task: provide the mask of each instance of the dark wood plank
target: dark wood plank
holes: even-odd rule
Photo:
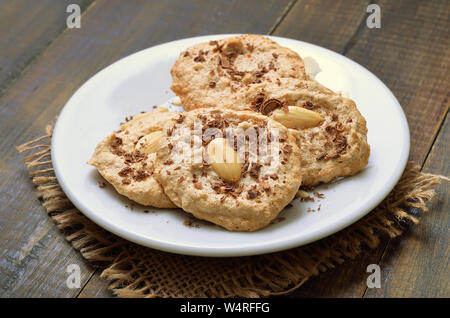
[[[450,244],[448,232],[450,225],[450,217],[448,212],[450,208],[449,194],[450,188],[449,182],[443,181],[441,185],[436,188],[437,197],[430,205],[430,211],[423,215],[419,225],[412,227],[407,239],[400,239],[389,242],[387,249],[380,262],[383,283],[380,289],[368,289],[364,297],[450,297],[449,275],[450,271]],[[450,156],[450,121],[448,116],[424,165],[423,171],[450,176],[450,166],[448,160]]]
[[[187,28],[175,30],[171,29],[169,33],[156,30],[158,26],[157,20],[152,28],[144,26],[144,31],[137,30],[137,26],[142,27],[144,17],[135,11],[139,9],[133,7],[125,9],[117,8],[117,2],[111,2],[113,9],[118,11],[106,11],[105,16],[92,9],[85,14],[83,20],[91,12],[91,17],[100,18],[99,22],[92,22],[88,30],[68,30],[41,56],[26,71],[21,80],[15,83],[11,87],[0,100],[0,130],[5,138],[0,142],[0,147],[5,156],[0,162],[1,179],[0,183],[2,191],[8,185],[8,190],[2,193],[2,205],[9,214],[18,214],[18,220],[6,222],[8,228],[12,225],[12,229],[0,234],[10,240],[20,242],[12,248],[10,243],[1,256],[1,262],[5,262],[5,256],[20,254],[35,248],[35,241],[23,241],[23,237],[32,236],[32,230],[27,229],[22,225],[32,218],[35,227],[40,226],[44,228],[44,232],[51,229],[50,224],[46,227],[42,225],[47,220],[38,203],[34,198],[31,187],[23,175],[23,169],[16,154],[11,148],[11,144],[17,144],[41,133],[43,127],[51,116],[57,113],[63,104],[75,89],[87,78],[101,68],[124,55],[144,47],[171,39],[182,37],[188,34],[191,26],[192,34],[202,32],[207,33],[220,32],[245,32],[264,33],[268,31],[255,30],[259,27],[252,17],[245,19],[239,14],[235,23],[239,24],[239,18],[244,21],[238,26],[236,31],[229,25],[230,17],[225,14],[226,18],[220,20],[225,10],[229,15],[236,8],[231,8],[214,11],[219,20],[218,24],[222,26],[222,30],[214,29],[215,21],[210,20],[208,27],[198,25],[194,22],[186,22]],[[35,280],[41,285],[49,277],[47,273],[53,268],[58,268],[62,271],[53,271],[62,273],[63,266],[48,266],[31,258],[29,265],[24,271],[19,273],[22,279],[13,293],[9,292],[4,295],[30,295],[20,289],[26,280]],[[341,44],[340,40],[333,43],[334,39],[332,35],[327,36],[329,44],[325,43],[318,33],[312,34],[315,25],[311,23],[311,29],[303,29],[304,33],[296,38],[313,42],[328,47],[337,51],[343,50],[347,46]],[[337,270],[345,267],[348,274],[340,281],[342,287],[337,293],[342,296],[360,295],[359,286],[365,284],[365,276],[361,275],[361,284],[356,279],[348,288],[345,282],[351,281],[352,271],[345,266],[340,266]],[[342,28],[347,30],[343,38],[352,38],[358,23],[348,21],[353,21],[354,14],[342,15],[343,24],[333,29],[337,32]],[[61,255],[65,252],[71,251],[59,235],[56,239],[53,253],[43,254],[42,259],[52,258],[56,259],[66,257]],[[287,33],[299,28],[302,20],[291,18],[292,24],[284,29],[286,34],[282,33],[284,25],[283,20],[275,30],[277,35],[293,37]],[[54,284],[53,296],[69,296],[74,294],[66,292],[62,286]],[[132,18],[119,25],[119,30],[115,29],[115,16],[126,16],[131,13]],[[172,17],[160,23],[167,28],[171,28],[170,23],[174,19],[183,20],[181,12],[179,16]],[[317,23],[321,22],[325,25],[327,21],[319,19],[328,13],[324,11],[317,13]],[[353,273],[365,272],[365,261],[358,267],[353,269]],[[336,272],[328,278],[334,281],[341,277],[340,272]],[[274,18],[266,29],[269,30],[279,22]],[[376,63],[384,62],[375,59],[371,67],[377,73]],[[368,32],[376,32],[381,30],[363,30],[361,38]],[[169,3],[165,9],[173,10],[175,3]],[[196,17],[200,24],[205,22],[206,17]],[[278,8],[277,14],[283,11],[289,3]],[[143,14],[147,14],[150,18],[155,19],[154,15],[144,10]],[[348,51],[352,55],[352,50],[358,48],[358,41],[355,46]],[[330,282],[324,281],[331,288],[337,288]],[[396,49],[395,43],[391,43],[390,50]],[[109,18],[113,20],[110,24],[104,22]],[[346,29],[346,23],[351,24],[352,28]],[[64,284],[63,278],[58,278],[59,283]],[[324,9],[334,6],[330,2]],[[247,9],[255,10],[248,4]],[[74,253],[71,257],[76,258],[78,254]],[[401,84],[398,88],[406,90]],[[170,11],[169,15],[173,15],[175,11]],[[9,277],[7,273],[3,273],[4,277]],[[385,7],[382,2],[383,13]],[[252,23],[256,23],[254,30]],[[307,4],[314,5],[313,1]],[[362,11],[365,15],[365,6]],[[427,150],[423,148],[425,155]],[[426,61],[423,57],[421,62]],[[290,16],[288,12],[286,19]],[[142,37],[144,41],[139,42]],[[381,39],[377,42],[383,43]],[[5,200],[7,205],[3,204]]]
[[[2,241],[3,250],[0,260],[0,297],[76,297],[90,277],[93,271],[79,253],[75,252],[69,243],[65,242],[59,231],[54,225],[50,219],[44,220],[39,215],[46,216],[41,210],[37,215],[33,215],[27,220],[21,221],[21,230],[16,233],[9,233],[8,240],[14,240],[14,244]],[[80,288],[69,288],[66,283],[69,278],[68,266],[73,264],[78,265],[80,269]],[[31,222],[40,218],[38,226]]]
[[[39,290],[33,287],[31,292],[26,282],[34,282],[38,287],[47,284],[52,287],[52,297],[72,297],[80,292],[66,289],[60,275],[65,272],[65,261],[83,264],[78,253],[68,246],[62,235],[55,235],[51,249],[45,250],[38,259],[32,258],[23,269],[15,271],[8,262],[8,256],[15,260],[22,251],[32,250],[40,237],[54,230],[34,194],[20,157],[13,147],[43,133],[45,125],[50,123],[77,88],[100,69],[131,53],[156,44],[189,36],[210,33],[225,33],[242,32],[265,33],[272,29],[290,2],[273,0],[264,2],[264,7],[257,1],[240,1],[212,2],[207,0],[186,2],[182,1],[112,1],[98,0],[86,10],[82,17],[82,28],[65,30],[21,75],[20,79],[11,84],[0,98],[0,147],[2,154],[0,161],[0,205],[2,209],[0,239],[3,243],[0,253],[1,277],[8,277],[7,270],[12,271],[17,278],[4,290],[0,290],[0,296],[39,296]],[[84,285],[94,271],[86,266],[82,268]]]
[[[294,7],[277,30],[281,35],[309,41],[332,49],[339,52],[345,51],[346,55],[369,69],[382,79],[393,91],[402,105],[408,118],[411,131],[411,159],[422,164],[431,146],[440,125],[448,109],[449,77],[448,70],[440,65],[449,65],[449,39],[448,20],[450,7],[444,2],[430,1],[426,2],[414,1],[379,1],[382,13],[381,29],[368,29],[365,24],[366,4],[362,4],[356,9],[362,13],[363,19],[358,19],[361,23],[357,26],[356,13],[347,13],[336,8],[344,4],[337,3],[331,8],[335,15],[322,20],[318,18],[321,12],[326,12],[323,1],[314,5],[323,7],[315,14],[313,7],[300,8],[301,1]],[[361,297],[366,289],[367,265],[373,263],[377,264],[388,242],[383,242],[378,248],[359,260],[337,268],[329,273],[314,278],[293,295],[295,296],[322,297]],[[330,25],[330,20],[335,20],[337,25],[345,24],[347,18],[354,28],[345,31],[329,29],[321,24]],[[301,15],[309,11],[319,25],[315,26],[313,21],[309,27],[293,26],[300,21],[311,21]],[[334,41],[335,38],[348,38],[348,42]],[[405,237],[402,242],[409,245],[409,238]],[[322,30],[323,36],[315,33],[315,30]],[[325,4],[332,6],[329,1]]]
[[[384,248],[379,248],[372,250],[366,250],[354,260],[347,260],[344,264],[340,265],[333,269],[312,278],[296,291],[288,297],[316,298],[361,298],[366,288],[366,283],[367,277],[371,274],[366,272],[367,266],[374,263],[381,258]]]
[[[410,159],[422,165],[449,108],[448,96],[450,89],[448,68],[441,66],[450,64],[450,31],[448,27],[448,18],[450,14],[450,6],[445,1],[394,1],[379,1],[382,12],[381,29],[364,30],[353,47],[349,49],[347,56],[367,67],[383,80],[399,100],[407,116],[411,133],[411,148]],[[409,272],[409,266],[415,264],[415,275],[425,271],[429,274],[427,279],[438,281],[446,281],[447,276],[440,266],[434,274],[429,269],[425,252],[412,252],[416,249],[420,250],[436,239],[438,244],[434,247],[435,256],[443,255],[448,247],[442,239],[442,231],[440,238],[431,234],[418,236],[416,234],[426,230],[428,225],[435,220],[433,215],[427,215],[418,227],[413,227],[411,234],[393,242],[389,242],[386,254],[379,263],[385,276],[384,287],[380,290],[368,290],[366,295],[403,296],[419,295],[425,291],[432,293],[427,281],[418,279],[422,284],[417,293],[405,286],[410,282],[406,280],[399,283]],[[389,262],[399,265],[398,270],[403,272],[404,276],[395,271],[398,276],[388,274],[393,268],[389,267]],[[436,214],[446,212],[443,206],[432,206]],[[395,254],[397,249],[404,250],[403,257]],[[436,286],[435,295],[442,289]],[[396,284],[403,287],[396,289]]]
[[[89,281],[78,296],[80,298],[110,298],[115,297],[112,292],[108,288],[109,282],[105,280],[100,277],[100,271],[96,271]]]
[[[66,28],[66,19],[68,15],[66,8],[68,4],[79,4],[82,11],[93,1],[91,0],[42,0],[38,1],[22,0],[16,0],[14,1],[0,1],[0,92],[37,56]]]
[[[366,15],[366,8],[370,1],[323,1],[301,0],[295,4],[275,31],[275,35],[292,38],[316,44],[338,52],[342,51],[354,36]],[[377,261],[381,256],[383,248],[364,254],[356,261],[350,261],[343,266],[339,266],[328,272],[312,278],[299,289],[292,293],[289,297],[362,297],[366,287],[366,266]]]
[[[366,67],[373,72],[393,91],[403,108],[408,119],[411,135],[411,152],[410,159],[422,164],[449,107],[448,100],[450,89],[450,73],[448,67],[450,63],[450,30],[449,26],[450,6],[447,1],[391,1],[383,0],[379,2],[382,14],[380,29],[366,29],[361,34],[356,43],[348,52],[347,56]]]
[[[358,0],[333,1],[298,0],[274,32],[275,35],[291,38],[308,42],[322,46],[338,52],[342,51],[357,30],[361,22],[366,17],[366,7],[371,2]]]

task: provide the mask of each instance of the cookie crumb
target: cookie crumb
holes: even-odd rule
[[[192,221],[191,220],[187,220],[183,222],[183,226],[184,225],[190,228],[200,228],[200,225],[196,224]]]
[[[106,182],[102,181],[98,181],[97,184],[99,188],[105,188],[107,186]]]

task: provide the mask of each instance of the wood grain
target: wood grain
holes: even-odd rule
[[[292,38],[313,43],[338,52],[342,51],[353,38],[366,16],[366,8],[369,1],[309,1],[301,0],[295,4],[275,31],[275,35]],[[369,253],[365,253],[356,261],[350,261],[343,266],[339,266],[328,272],[312,278],[299,289],[287,297],[362,297],[366,287],[366,267],[380,258],[383,251],[383,247]]]
[[[449,198],[450,186],[449,182],[443,181],[441,185],[436,188],[437,197],[430,205],[430,211],[422,215],[420,225],[412,227],[407,239],[403,238],[389,242],[388,246],[380,262],[382,284],[380,289],[368,289],[364,297],[450,297],[450,243],[449,238],[450,212],[450,203]],[[448,115],[422,171],[450,176],[450,165],[448,161],[450,157],[450,121]]]
[[[12,83],[0,98],[0,148],[2,155],[0,162],[0,201],[2,209],[0,238],[2,245],[0,252],[0,262],[1,280],[6,289],[0,290],[0,296],[11,297],[51,295],[55,297],[74,297],[80,290],[68,290],[65,286],[66,262],[82,263],[82,286],[86,283],[94,271],[81,261],[80,255],[65,242],[62,234],[53,236],[51,248],[42,250],[39,258],[30,258],[24,267],[14,267],[9,259],[20,260],[19,256],[33,250],[42,237],[55,230],[36,198],[19,155],[13,147],[42,134],[46,125],[52,121],[75,90],[96,72],[115,61],[131,53],[156,44],[198,34],[245,32],[264,33],[271,29],[290,1],[266,1],[264,6],[258,5],[258,1],[229,1],[225,2],[193,1],[189,4],[185,1],[111,1],[97,0],[82,14],[82,29],[67,29],[22,72],[19,78]],[[39,290],[46,284],[52,288],[47,290]],[[33,280],[36,288],[29,287]]]
[[[419,163],[423,163],[449,107],[448,99],[450,92],[450,74],[448,66],[450,65],[450,30],[449,26],[450,6],[446,1],[384,1],[378,1],[382,12],[380,29],[369,29],[364,26],[364,30],[355,45],[349,49],[347,56],[366,67],[381,79],[393,92],[405,111],[409,124],[411,136],[411,146],[410,159]]]
[[[42,0],[38,1],[20,0],[0,2],[0,94],[10,82],[14,80],[22,70],[34,60],[66,27],[66,19],[68,15],[66,8],[68,4],[79,4],[82,12],[93,0]]]
[[[329,12],[322,7],[317,14],[313,9],[326,4],[320,3],[304,8],[300,7],[301,2],[296,5],[277,30],[282,36],[288,35],[298,39],[305,39],[340,52],[345,52],[347,56],[371,70],[385,82],[398,98],[407,116],[411,131],[411,159],[422,165],[445,115],[448,110],[449,78],[448,68],[438,65],[449,65],[450,53],[450,36],[448,27],[449,7],[444,2],[432,1],[425,2],[417,1],[379,1],[382,14],[381,29],[368,29],[365,24],[366,13],[364,4],[357,8],[361,13],[358,17],[354,11],[347,16],[340,2],[330,9],[333,13],[330,18],[345,24],[345,18],[353,17],[349,21],[354,27],[347,29],[333,28],[327,29],[322,25],[331,24],[328,20],[322,21],[317,18],[321,12]],[[385,241],[376,249],[356,262],[351,262],[328,273],[314,278],[293,295],[297,296],[320,297],[360,297],[365,293],[367,276],[366,269],[367,265],[373,263],[377,264],[384,252],[387,242]],[[303,14],[307,12],[319,25],[294,28],[295,21],[303,21]],[[312,30],[312,36],[307,32],[312,28],[325,36],[316,36]],[[402,240],[406,246],[410,242],[408,237]],[[348,38],[347,43],[341,39]],[[286,34],[280,32],[286,29]],[[334,41],[339,37],[341,41]],[[356,25],[359,19],[360,25]]]
[[[77,297],[82,298],[111,298],[115,297],[112,292],[108,288],[109,282],[104,279],[100,278],[100,271],[96,271],[92,276],[88,282],[84,287],[81,292]]]
[[[450,6],[444,1],[379,1],[382,11],[382,28],[378,30],[365,28],[366,7],[369,1],[265,1],[263,6],[259,1],[173,1],[157,2],[143,1],[96,0],[82,15],[82,28],[55,32],[53,28],[42,33],[51,45],[46,48],[40,44],[43,37],[37,35],[29,39],[39,39],[36,46],[30,45],[30,57],[24,56],[14,62],[15,70],[3,80],[5,89],[0,96],[0,150],[2,154],[0,161],[0,238],[2,245],[0,252],[0,297],[40,296],[63,297],[110,297],[106,284],[67,243],[46,215],[35,196],[24,167],[13,146],[40,135],[44,128],[59,111],[67,100],[80,85],[99,70],[122,57],[149,46],[184,37],[204,34],[241,32],[262,33],[273,31],[277,35],[308,41],[341,52],[367,67],[388,84],[398,98],[408,117],[412,134],[412,159],[423,164],[448,109],[449,79],[448,70],[450,41],[448,23]],[[432,213],[423,218],[423,223],[414,229],[417,233],[404,237],[399,243],[389,244],[383,258],[385,244],[355,260],[313,279],[290,297],[312,297],[316,296],[361,297],[366,289],[366,268],[368,264],[380,262],[385,280],[382,290],[367,290],[366,297],[422,295],[435,295],[448,296],[448,241],[443,230],[448,231],[448,203],[445,199],[449,189],[440,187],[441,199],[432,206]],[[448,123],[441,130],[437,144],[429,155],[425,169],[444,171],[448,152]],[[82,289],[68,289],[65,283],[67,276],[66,269],[68,264],[80,264],[82,276]],[[0,43],[4,43],[3,26],[15,31],[14,22],[24,31],[28,25],[23,21],[12,21],[3,25],[0,18]],[[44,27],[44,19],[38,19],[39,6],[34,2],[32,30]],[[20,52],[12,52],[9,56],[16,57]]]
[[[357,30],[359,26],[366,16],[366,7],[371,2],[358,0],[336,1],[328,1],[298,0],[280,24],[273,34],[308,42],[322,46],[338,52],[342,51]]]
[[[450,65],[450,31],[448,27],[448,21],[450,6],[442,1],[415,1],[411,2],[391,1],[379,1],[382,12],[381,29],[365,29],[353,47],[349,49],[347,56],[360,63],[376,74],[394,93],[405,111],[409,124],[411,135],[411,146],[410,159],[423,164],[449,108],[450,79],[448,69],[441,65]],[[394,288],[384,294],[380,291],[369,290],[367,295],[402,296],[416,296],[427,289],[430,296],[442,293],[442,288],[429,284],[434,280],[446,280],[445,268],[435,263],[436,268],[432,269],[426,266],[426,257],[431,256],[419,252],[413,253],[413,249],[423,250],[433,238],[432,232],[425,236],[424,231],[436,220],[433,214],[424,217],[423,223],[412,228],[412,232],[401,239],[388,243],[388,249],[383,259],[394,253],[396,243],[405,247],[406,254],[401,258],[391,257],[391,261],[398,265],[398,270],[409,274],[408,267],[416,263],[416,272],[411,271],[412,275],[422,271],[421,290],[418,294],[412,288],[404,288],[409,282],[405,276],[385,274],[385,284],[389,286],[402,286],[402,290]],[[441,241],[443,232],[434,247],[438,262],[446,252],[448,260],[448,248],[445,241]],[[378,261],[382,269],[389,272],[389,267],[383,262]],[[432,206],[434,213],[443,212],[442,207]],[[443,224],[448,228],[448,217]],[[424,233],[418,240],[417,232]],[[395,277],[391,285],[391,277]]]

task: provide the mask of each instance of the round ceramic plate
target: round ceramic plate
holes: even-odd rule
[[[226,37],[232,35],[212,35],[185,39],[164,44],[143,50],[118,61],[98,73],[86,82],[69,100],[62,111],[56,124],[52,141],[52,159],[58,181],[69,198],[81,212],[100,226],[119,236],[142,245],[174,253],[205,256],[238,256],[260,254],[283,250],[313,242],[332,234],[352,224],[374,208],[391,190],[403,172],[409,153],[409,132],[405,115],[393,94],[379,79],[366,69],[345,57],[326,49],[300,41],[276,37],[270,37],[279,43],[297,52],[303,57],[312,56],[322,69],[315,79],[331,89],[342,92],[352,98],[367,121],[368,129],[368,141],[372,149],[368,166],[359,174],[316,188],[317,192],[324,194],[324,198],[309,202],[292,201],[292,206],[285,209],[280,213],[278,220],[264,229],[254,232],[231,232],[206,222],[192,220],[190,215],[178,209],[158,209],[140,206],[117,194],[111,186],[100,188],[97,183],[101,178],[95,169],[86,163],[92,154],[96,145],[106,136],[118,128],[125,117],[152,110],[153,105],[169,105],[174,96],[170,90],[171,80],[170,69],[181,51],[194,44]],[[187,226],[185,221],[191,221],[193,225]]]

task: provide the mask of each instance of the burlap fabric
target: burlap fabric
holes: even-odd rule
[[[123,297],[256,297],[285,294],[299,287],[311,277],[358,256],[364,248],[375,248],[383,237],[393,238],[402,234],[409,224],[416,224],[421,213],[427,211],[426,202],[433,198],[435,193],[432,187],[440,182],[440,178],[448,179],[444,177],[420,172],[419,167],[409,163],[397,185],[384,201],[366,216],[355,224],[331,236],[306,246],[266,255],[232,258],[211,258],[176,255],[143,247],[120,238],[102,229],[88,219],[74,207],[65,195],[55,177],[50,156],[50,145],[52,126],[47,126],[45,135],[22,145],[17,148],[19,152],[24,153],[24,160],[43,206],[74,248],[82,254],[84,258],[102,269],[101,277],[110,282],[110,288],[116,296]]]

